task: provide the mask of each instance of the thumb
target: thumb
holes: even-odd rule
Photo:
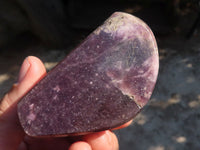
[[[17,115],[17,103],[40,79],[45,76],[46,72],[45,68],[43,64],[38,58],[32,56],[28,56],[24,61],[20,70],[18,82],[17,83],[13,85],[12,89],[7,93],[1,101],[0,106],[0,147],[6,150],[9,150],[16,149],[22,140],[24,135],[24,133],[20,126],[19,121]]]
[[[46,72],[45,68],[42,62],[37,58],[33,56],[28,56],[24,61],[21,67],[19,74],[18,82],[15,84],[13,86],[9,92],[5,95],[1,102],[0,107],[0,116],[10,108],[13,107],[15,107],[16,103],[29,91],[39,80],[45,76]]]

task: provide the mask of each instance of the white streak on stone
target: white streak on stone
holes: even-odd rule
[[[31,113],[27,116],[28,124],[29,124],[36,119],[36,115],[32,112],[29,112]]]
[[[30,104],[29,106],[29,110],[33,110],[34,106],[34,104]]]
[[[56,95],[52,98],[55,100],[59,97]]]
[[[59,92],[60,90],[60,88],[57,84],[53,89],[54,91]]]

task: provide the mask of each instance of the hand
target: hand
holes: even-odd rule
[[[28,56],[24,61],[20,70],[19,74],[18,83],[14,84],[12,88],[3,98],[0,102],[0,148],[3,150],[56,150],[54,149],[63,150],[118,150],[118,141],[116,135],[110,131],[104,131],[83,136],[79,137],[65,138],[35,138],[27,136],[24,132],[20,125],[17,114],[17,103],[22,97],[27,92],[42,78],[46,75],[46,70],[42,62],[37,58],[32,56]],[[131,121],[119,127],[115,129],[122,128],[128,126],[131,122]]]

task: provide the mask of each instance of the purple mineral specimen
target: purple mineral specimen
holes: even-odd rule
[[[84,40],[82,44],[74,50],[45,77],[33,88],[24,96],[18,104],[18,115],[22,126],[27,134],[31,136],[66,136],[76,134],[82,134],[114,128],[125,123],[134,117],[143,107],[148,101],[151,95],[155,85],[157,77],[159,64],[157,45],[153,34],[149,27],[141,20],[129,14],[116,12]]]

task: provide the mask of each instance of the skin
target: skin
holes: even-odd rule
[[[21,67],[19,74],[18,83],[14,84],[10,91],[2,98],[0,105],[0,145],[1,149],[6,150],[56,150],[54,149],[63,150],[105,150],[119,150],[118,140],[116,136],[113,132],[109,130],[76,137],[68,138],[35,138],[27,136],[24,132],[20,125],[17,114],[17,102],[41,79],[46,75],[46,70],[42,62],[37,58],[32,56],[28,56],[24,61]],[[113,129],[114,130],[126,127],[131,124],[132,121],[130,121],[125,124],[117,128]]]

